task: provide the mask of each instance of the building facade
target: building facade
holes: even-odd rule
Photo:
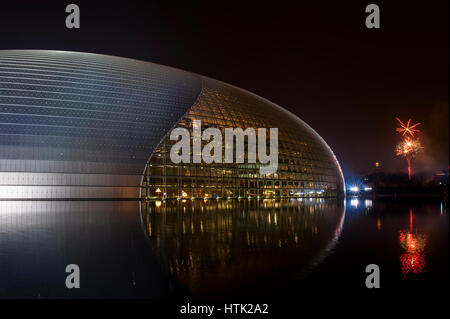
[[[251,93],[224,83],[192,73],[142,61],[96,54],[58,51],[8,50],[0,52],[0,199],[91,199],[122,198],[126,199],[276,197],[334,197],[344,194],[344,181],[338,161],[324,140],[312,129],[297,117],[273,103]],[[179,126],[192,129],[193,120],[201,120],[204,127],[216,127],[222,131],[226,128],[278,128],[278,171],[273,174],[260,174],[258,164],[241,163],[237,164],[173,164],[169,156],[170,148],[176,141],[170,141],[169,136],[172,129]]]

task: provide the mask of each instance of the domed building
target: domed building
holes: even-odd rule
[[[0,199],[96,199],[121,198],[126,199],[193,198],[312,197],[337,197],[344,194],[344,181],[338,161],[326,142],[310,127],[296,116],[275,104],[242,89],[199,75],[151,63],[124,58],[89,53],[30,50],[0,50]],[[227,128],[278,128],[278,170],[272,174],[260,174],[260,163],[173,163],[169,155],[171,146],[176,142],[169,139],[170,133],[176,126],[192,130],[193,120],[201,120],[202,126],[219,128],[222,132]]]

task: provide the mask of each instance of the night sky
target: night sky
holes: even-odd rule
[[[405,170],[406,161],[396,158],[394,149],[399,137],[395,131],[397,115],[406,121],[410,116],[422,123],[422,140],[427,153],[417,161],[418,170],[448,169],[448,149],[449,11],[449,1],[422,2],[415,5],[405,1],[335,1],[293,5],[289,2],[254,2],[210,1],[206,2],[184,1],[184,6],[168,0],[157,3],[134,4],[130,1],[110,2],[74,1],[70,2],[28,1],[14,1],[14,4],[0,3],[0,49],[51,49],[100,53],[133,58],[175,67],[201,74],[244,88],[276,103],[293,112],[310,125],[326,140],[337,156],[346,175],[371,173],[379,160],[384,171]],[[71,3],[79,4],[81,11],[81,30],[70,30],[65,27],[65,6]],[[365,6],[370,3],[378,4],[381,11],[381,29],[366,29],[364,22],[366,17]]]

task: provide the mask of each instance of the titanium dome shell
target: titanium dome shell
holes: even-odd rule
[[[195,74],[156,64],[124,58],[88,53],[39,50],[0,50],[0,199],[59,199],[156,198],[165,193],[167,198],[181,198],[185,195],[193,198],[218,197],[289,196],[294,195],[338,197],[344,193],[344,182],[338,161],[324,140],[306,124],[291,113],[272,103],[247,91]],[[167,140],[171,129],[179,125],[189,127],[194,119],[202,119],[202,126],[229,127],[279,127],[279,159],[278,172],[269,176],[260,176],[256,167],[248,164],[173,164],[168,157],[167,148],[174,142]]]

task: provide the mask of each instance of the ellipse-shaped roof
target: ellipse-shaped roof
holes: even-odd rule
[[[295,116],[278,106],[258,96],[230,85],[188,72],[147,62],[98,54],[58,51],[36,50],[0,50],[0,198],[105,198],[116,197],[137,198],[143,170],[150,156],[160,142],[179,121],[190,114],[210,108],[214,114],[218,110],[231,113],[237,128],[263,124],[267,127],[280,127],[281,133],[280,138],[285,141],[298,138],[297,132],[301,132],[309,151],[333,166],[328,174],[335,175],[343,189],[343,181],[339,166],[331,150],[316,132]],[[288,142],[281,145],[297,145]]]

